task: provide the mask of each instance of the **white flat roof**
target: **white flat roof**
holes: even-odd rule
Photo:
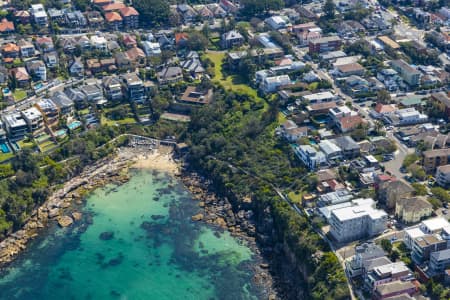
[[[355,201],[352,201],[353,205],[348,207],[339,208],[332,211],[338,220],[343,221],[358,218],[366,215],[373,219],[375,219],[388,215],[384,211],[374,208],[374,203],[373,199],[367,198],[369,199],[359,199]]]
[[[327,99],[334,98],[335,96],[334,94],[328,91],[327,92],[323,92],[307,95],[303,96],[305,99],[310,100],[314,100]]]
[[[422,221],[422,224],[426,226],[430,231],[434,231],[444,229],[442,228],[450,227],[450,223],[445,219],[441,217],[436,217],[438,218],[434,218]]]
[[[405,229],[405,233],[413,239],[427,235],[419,228],[421,227],[412,227],[414,228],[409,228]]]

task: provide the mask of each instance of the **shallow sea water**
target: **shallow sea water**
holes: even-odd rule
[[[93,192],[82,209],[83,219],[68,228],[51,227],[37,239],[31,242],[27,250],[0,275],[0,299],[31,299],[35,300],[72,299],[259,299],[266,297],[252,282],[252,265],[257,263],[251,249],[242,242],[217,228],[198,222],[191,221],[191,216],[199,211],[197,204],[186,189],[175,179],[164,173],[136,170],[130,181],[118,187],[111,185]]]

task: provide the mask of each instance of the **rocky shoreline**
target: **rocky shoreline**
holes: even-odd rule
[[[100,160],[94,164],[85,168],[82,173],[66,182],[63,187],[55,191],[38,209],[34,210],[31,216],[27,221],[23,228],[11,234],[0,243],[0,267],[12,262],[22,250],[26,249],[28,241],[38,236],[40,230],[46,227],[51,222],[57,221],[60,226],[64,227],[69,226],[82,218],[81,213],[77,212],[68,213],[73,203],[82,204],[83,198],[88,192],[110,183],[121,184],[129,180],[129,177],[126,171],[129,165],[129,161],[125,158],[114,155]]]
[[[262,259],[261,263],[253,266],[253,270],[254,274],[253,281],[256,285],[263,289],[268,298],[272,300],[279,299],[274,288],[274,283],[271,275],[269,272],[269,264],[263,257],[259,248],[256,243],[256,229],[252,217],[254,213],[250,210],[241,210],[236,213],[232,210],[232,206],[226,198],[218,197],[214,192],[211,181],[195,173],[184,171],[181,174],[181,179],[183,183],[193,195],[193,200],[198,201],[198,205],[203,211],[191,217],[193,221],[200,221],[217,226],[230,232],[232,236],[245,241],[250,248]]]

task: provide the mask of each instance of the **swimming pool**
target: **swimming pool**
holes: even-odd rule
[[[3,143],[1,145],[0,143],[0,148],[3,153],[9,153],[11,152],[7,144]]]
[[[34,86],[36,90],[37,89],[41,89],[43,86],[43,84],[42,83],[38,83]]]
[[[59,137],[65,135],[67,133],[65,129],[60,129],[62,130],[59,130],[55,133],[57,137]]]
[[[79,121],[75,121],[71,123],[66,126],[71,130],[73,130],[81,126],[82,123]]]

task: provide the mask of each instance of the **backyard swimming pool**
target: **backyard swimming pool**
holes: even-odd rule
[[[83,124],[79,121],[75,121],[71,123],[66,126],[71,130],[73,130],[81,126]]]
[[[11,152],[7,144],[6,143],[2,143],[1,145],[0,143],[0,148],[3,154],[4,153],[9,153]]]

